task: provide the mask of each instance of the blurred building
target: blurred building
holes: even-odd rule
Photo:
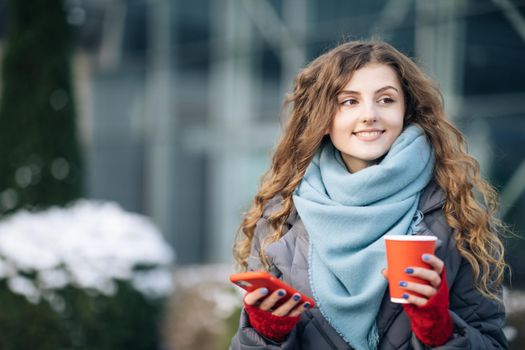
[[[480,160],[484,174],[502,190],[502,217],[520,233],[525,231],[525,164],[525,84],[525,2],[521,0],[372,0],[366,1],[272,0],[68,0],[69,23],[77,28],[78,49],[75,60],[76,89],[83,141],[87,155],[89,197],[118,201],[127,209],[152,216],[175,247],[179,264],[231,261],[231,246],[235,231],[256,190],[260,178],[269,165],[271,151],[280,134],[283,96],[290,88],[294,76],[308,61],[344,40],[376,37],[384,39],[417,60],[439,82],[444,94],[449,115],[468,137],[471,152]],[[5,22],[5,5],[0,1],[0,21]]]

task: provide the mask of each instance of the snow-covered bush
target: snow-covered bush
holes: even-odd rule
[[[164,298],[171,293],[173,286],[171,268],[174,256],[173,251],[156,228],[146,217],[126,212],[114,203],[82,200],[67,208],[52,208],[38,212],[19,211],[0,222],[0,306],[0,349],[56,349],[63,348],[86,349],[153,349],[158,346],[158,330]],[[58,333],[49,335],[49,328]],[[23,334],[31,335],[32,339],[27,339]]]

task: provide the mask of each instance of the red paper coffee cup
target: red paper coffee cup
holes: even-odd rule
[[[401,296],[406,293],[419,296],[417,293],[402,288],[399,283],[402,281],[409,282],[414,282],[424,284],[429,284],[427,281],[414,277],[406,273],[405,269],[409,267],[419,267],[430,268],[430,265],[422,261],[422,254],[434,254],[437,237],[433,236],[415,235],[391,235],[385,237],[390,297],[392,302],[397,303],[408,303],[408,301]]]

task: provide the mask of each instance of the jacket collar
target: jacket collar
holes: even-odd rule
[[[425,214],[430,212],[434,210],[442,208],[446,200],[446,195],[444,191],[439,187],[435,180],[431,180],[427,186],[423,190],[421,194],[419,205],[419,209]]]

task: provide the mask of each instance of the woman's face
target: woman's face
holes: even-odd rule
[[[339,106],[328,133],[334,146],[341,152],[342,158],[349,172],[356,172],[377,162],[377,160],[387,153],[393,143],[402,131],[405,111],[405,101],[402,87],[395,71],[388,65],[376,63],[371,63],[355,71],[351,79],[342,91],[336,98]]]

